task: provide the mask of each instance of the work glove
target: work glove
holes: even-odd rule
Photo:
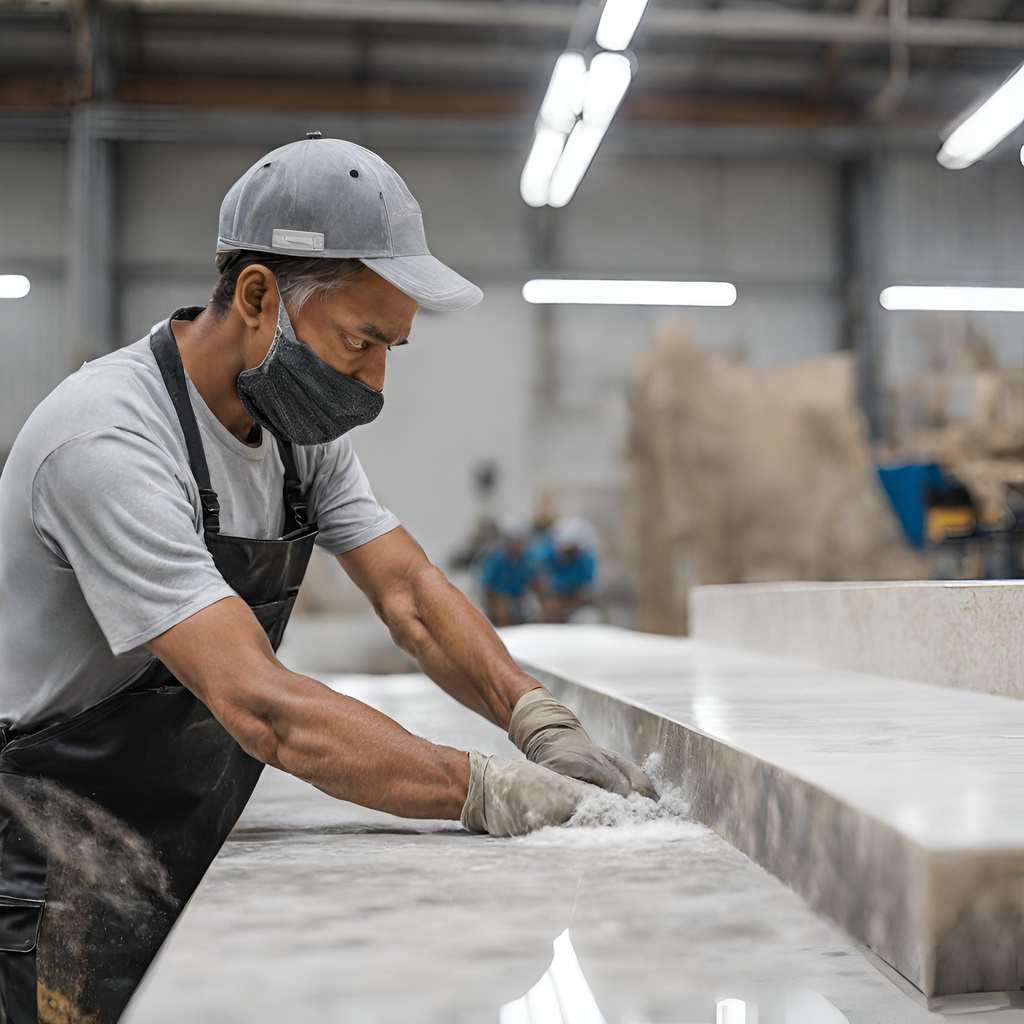
[[[596,793],[592,787],[526,761],[512,760],[495,755],[488,756],[470,749],[470,778],[467,798],[460,817],[461,826],[471,832],[485,832],[498,837],[521,835],[542,827],[561,825],[570,819],[586,796]]]
[[[622,796],[634,792],[656,800],[657,793],[650,779],[641,769],[614,752],[598,747],[590,738],[575,715],[544,688],[540,687],[528,692],[520,698],[512,712],[508,736],[529,760],[563,775],[589,783]]]

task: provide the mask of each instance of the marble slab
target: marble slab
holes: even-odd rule
[[[825,668],[713,646],[696,640],[653,636],[600,626],[561,627],[525,626],[502,632],[516,660],[572,705],[597,740],[637,759],[657,751],[669,776],[679,780],[695,816],[852,933],[928,998],[1022,989],[1024,979],[1024,701]]]
[[[282,1024],[480,1024],[511,1020],[523,997],[558,981],[553,943],[568,935],[579,972],[573,997],[583,983],[607,1024],[716,1024],[719,1004],[744,1005],[747,1024],[942,1024],[943,1018],[921,1006],[865,960],[851,937],[706,827],[688,820],[662,820],[604,828],[549,829],[517,840],[468,835],[456,823],[398,819],[338,801],[283,773],[267,770],[246,812],[194,897],[128,1011],[124,1024]],[[412,731],[440,742],[514,756],[504,733],[458,705],[421,676],[325,677],[323,681],[393,716]],[[971,1024],[1024,1024],[1024,1011],[1008,1010],[971,1017]],[[579,1020],[577,1002],[566,1015],[534,1013],[532,1021]]]
[[[689,601],[690,636],[701,641],[837,668],[1021,698],[1024,687],[1024,581],[930,582],[749,584],[693,588]]]

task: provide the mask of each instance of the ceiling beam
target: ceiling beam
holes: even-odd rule
[[[313,113],[207,108],[160,107],[96,103],[87,105],[89,130],[94,137],[123,142],[172,142],[177,144],[254,145],[276,146],[315,127],[331,137],[347,138],[374,149],[407,148],[450,152],[455,150],[525,154],[533,121],[532,113],[523,116],[461,117],[420,117],[363,113]],[[676,123],[617,119],[604,143],[602,152],[627,156],[715,157],[732,156],[743,158],[803,156],[828,160],[887,149],[933,153],[937,143],[934,127],[913,122],[900,126],[870,127],[838,124],[706,123]],[[67,110],[10,112],[0,109],[0,141],[59,141],[68,137],[69,123]]]
[[[292,0],[284,7],[279,0],[107,0],[108,6],[132,9],[142,13],[245,14],[293,19],[302,17],[351,22],[492,27],[571,29],[579,12],[576,4],[530,2],[511,3],[494,0]],[[805,42],[890,45],[894,31],[885,20],[863,18],[855,14],[818,11],[803,12],[662,7],[655,6],[646,13],[644,25],[647,35],[756,41]],[[896,32],[896,41],[911,46],[967,47],[1024,50],[1024,24],[964,19],[910,17]]]

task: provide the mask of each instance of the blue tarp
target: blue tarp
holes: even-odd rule
[[[925,539],[925,520],[928,492],[934,488],[942,488],[948,484],[941,467],[935,463],[923,463],[878,467],[879,479],[898,517],[907,537],[914,546],[922,549]]]

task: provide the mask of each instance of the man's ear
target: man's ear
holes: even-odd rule
[[[266,319],[271,318],[276,322],[279,298],[276,280],[273,274],[263,265],[254,264],[244,268],[237,278],[233,303],[246,325],[252,329],[258,329]]]

